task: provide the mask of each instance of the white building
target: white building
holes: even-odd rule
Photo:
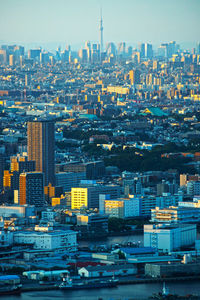
[[[163,208],[155,207],[157,208],[151,210],[151,222],[162,223],[196,223],[200,221],[200,208],[196,207],[173,206],[172,206],[171,206],[167,208]]]
[[[30,205],[26,205],[6,206],[1,205],[0,208],[0,217],[11,217],[15,216],[16,217],[23,218],[36,215],[35,214],[35,207]]]
[[[122,265],[118,264],[120,265],[114,265],[96,266],[91,266],[83,267],[79,269],[78,274],[82,277],[92,278],[96,277],[100,277],[113,276],[113,274],[122,276],[133,275],[137,273],[137,268],[136,266],[132,264],[128,264]]]
[[[196,225],[188,224],[175,225],[159,224],[156,225],[154,224],[150,225],[144,225],[144,246],[147,247],[152,247],[156,248],[160,251],[167,252],[169,252],[180,249],[183,246],[190,246],[194,244],[196,239],[197,232],[196,227]]]
[[[59,252],[68,251],[76,251],[77,247],[77,233],[74,231],[69,230],[67,231],[62,230],[64,231],[58,230],[60,231],[46,232],[24,231],[15,232],[14,235],[14,243],[21,244],[32,244],[34,248],[34,249],[55,250]]]

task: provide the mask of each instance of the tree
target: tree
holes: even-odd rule
[[[120,218],[112,217],[108,219],[108,230],[112,232],[119,232],[123,230],[124,228],[124,220]]]

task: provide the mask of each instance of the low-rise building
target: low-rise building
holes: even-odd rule
[[[200,264],[198,263],[183,264],[177,263],[179,264],[175,263],[170,264],[164,263],[166,264],[146,264],[145,267],[145,275],[153,277],[167,277],[172,276],[176,277],[178,276],[195,275],[199,274]]]
[[[77,247],[77,233],[74,231],[69,230],[65,231],[57,230],[59,231],[45,232],[27,231],[23,231],[15,232],[14,235],[14,243],[17,244],[28,244],[32,245],[34,249],[45,249],[52,250],[60,252],[69,251],[76,251]]]
[[[196,223],[200,221],[200,208],[191,207],[175,206],[171,206],[167,208],[163,208],[155,207],[157,208],[151,210],[151,222],[158,223]]]
[[[181,247],[186,246],[190,246],[194,244],[196,239],[197,232],[195,224],[184,224],[174,225],[160,224],[154,225],[156,224],[153,224],[149,225],[144,225],[144,246],[149,247],[153,247],[163,252],[169,252],[180,249]]]
[[[1,205],[0,208],[0,217],[12,217],[25,218],[36,215],[35,214],[35,206],[31,205],[14,205],[10,206],[6,205]]]
[[[124,276],[137,274],[137,267],[134,265],[133,264],[115,265],[111,264],[113,265],[97,266],[90,266],[81,268],[78,270],[78,274],[82,277],[92,278],[99,277],[104,277],[116,275],[119,276]]]

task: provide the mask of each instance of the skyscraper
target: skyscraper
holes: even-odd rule
[[[129,77],[131,85],[135,84],[139,84],[140,82],[140,71],[136,69],[137,70],[130,70],[129,75]]]
[[[28,140],[28,160],[32,160],[35,161],[36,167],[36,171],[43,172],[44,174],[44,184],[47,186],[50,182],[53,186],[55,183],[55,172],[54,149],[55,144],[54,129],[54,121],[34,121],[32,122],[28,122],[28,132],[27,136]]]
[[[118,45],[118,55],[120,55],[124,56],[126,49],[126,43],[124,42],[120,42]]]
[[[140,53],[141,58],[144,58],[145,56],[145,44],[144,43],[140,43],[138,48]]]
[[[153,55],[153,53],[152,44],[145,43],[145,57],[151,59],[152,59]]]
[[[104,51],[103,46],[103,23],[102,14],[102,10],[101,8],[101,12],[100,25],[99,29],[100,31],[100,53],[102,53]]]

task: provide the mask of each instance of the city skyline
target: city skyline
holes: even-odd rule
[[[102,6],[103,17],[104,37],[104,45],[110,41],[116,42],[124,41],[128,44],[136,45],[139,42],[147,42],[158,45],[160,43],[175,40],[187,47],[194,47],[199,38],[199,28],[200,22],[198,16],[200,9],[200,2],[196,0],[188,1],[186,0],[173,2],[172,0],[166,2],[158,0],[145,1],[147,0],[136,1],[126,0],[122,2],[110,0],[93,1],[89,0],[83,1],[78,0],[73,2],[60,0],[56,3],[54,0],[34,1],[27,1],[21,0],[17,2],[12,0],[4,2],[0,0],[0,4],[1,10],[0,14],[1,36],[0,43],[20,43],[26,46],[45,46],[51,48],[55,48],[59,44],[63,46],[70,43],[74,48],[79,48],[87,40],[99,42],[99,33],[100,9]]]

